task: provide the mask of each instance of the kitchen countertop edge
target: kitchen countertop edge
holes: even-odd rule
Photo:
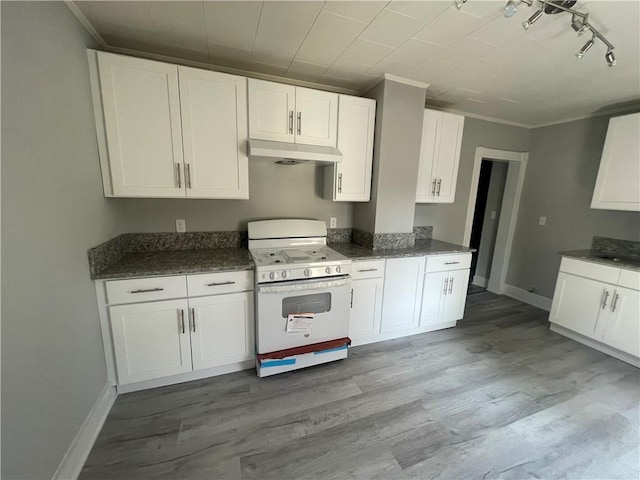
[[[635,262],[631,260],[620,259],[619,261],[616,261],[599,257],[593,255],[590,250],[574,250],[570,251],[562,251],[557,253],[564,257],[572,258],[613,267],[618,268],[622,268],[634,271],[640,271],[640,262]]]

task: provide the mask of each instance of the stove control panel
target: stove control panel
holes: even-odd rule
[[[257,274],[257,279],[258,283],[267,283],[291,280],[311,279],[316,278],[337,276],[350,274],[351,264],[347,264],[337,265],[306,267],[283,269],[277,267],[265,268],[259,268]]]

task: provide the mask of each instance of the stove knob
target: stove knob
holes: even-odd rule
[[[325,271],[327,274],[331,274],[332,270],[331,272],[331,267],[326,267]]]
[[[304,271],[304,275],[306,276],[310,276],[311,274],[311,273],[310,269],[305,269]]]
[[[269,278],[272,280],[274,280],[276,276],[275,272],[271,272],[269,275]]]
[[[288,272],[284,271],[281,274],[281,276],[284,280],[287,276],[287,273]]]
[[[340,266],[336,266],[336,273],[341,273],[341,269]]]

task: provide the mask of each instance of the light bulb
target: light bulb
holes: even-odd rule
[[[513,0],[508,0],[505,6],[504,11],[504,16],[508,18],[512,17],[516,12],[517,10],[517,5],[515,1]]]

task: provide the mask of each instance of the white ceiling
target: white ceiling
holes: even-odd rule
[[[570,27],[571,14],[545,15],[527,31],[521,25],[537,8],[521,4],[513,18],[503,17],[504,1],[470,0],[459,10],[449,1],[75,1],[76,5],[108,47],[123,48],[360,91],[367,90],[383,72],[428,83],[427,104],[522,125],[537,126],[615,109],[640,100],[640,1],[579,1],[574,8],[590,14],[589,20],[615,47],[617,66],[608,68],[604,56],[606,48],[599,40],[581,61],[574,55],[591,36],[578,37]]]

